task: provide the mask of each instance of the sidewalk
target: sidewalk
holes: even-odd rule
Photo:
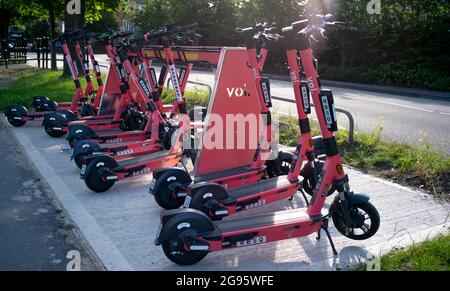
[[[450,225],[448,219],[450,207],[446,204],[442,205],[429,196],[361,173],[352,169],[348,170],[354,192],[368,194],[379,211],[382,219],[379,233],[370,240],[360,242],[349,240],[343,237],[331,226],[331,232],[340,255],[334,258],[327,240],[317,241],[314,235],[305,238],[288,240],[275,243],[212,254],[199,264],[183,268],[170,263],[165,257],[160,247],[154,247],[153,242],[158,228],[161,210],[148,193],[148,186],[152,176],[139,178],[132,183],[119,183],[109,192],[101,195],[91,193],[79,178],[79,171],[70,161],[69,154],[59,152],[64,140],[50,139],[39,126],[28,125],[19,129],[11,129],[26,150],[26,154],[36,166],[68,213],[79,228],[87,241],[108,270],[159,270],[233,271],[242,270],[260,271],[279,270],[331,270],[348,266],[349,262],[356,263],[369,252],[376,255],[383,254],[397,247],[418,243],[441,233],[448,233]],[[293,202],[285,201],[247,212],[244,215],[304,207],[304,202],[298,195]]]

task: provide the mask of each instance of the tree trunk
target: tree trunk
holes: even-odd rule
[[[49,12],[50,32],[50,42],[51,62],[51,70],[57,70],[57,60],[55,42],[52,40],[56,39],[56,27],[55,12],[53,6],[49,6]]]
[[[0,18],[2,21],[2,25],[0,25],[0,40],[2,39],[6,39],[8,35],[9,26],[10,26],[11,15],[11,11],[7,9],[0,9]]]
[[[86,9],[85,0],[80,0],[81,10],[81,14],[68,14],[68,4],[72,1],[68,0],[65,0],[65,10],[64,15],[65,31],[74,31],[79,29],[83,29],[85,25],[85,11]],[[64,66],[64,71],[62,77],[66,77],[71,76],[70,71],[65,61]],[[78,64],[78,57],[73,57],[74,62],[78,66],[79,72],[84,72],[83,64]],[[70,53],[71,51],[72,56],[75,56],[73,46],[69,45]]]

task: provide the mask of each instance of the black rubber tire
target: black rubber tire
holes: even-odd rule
[[[103,181],[102,177],[99,174],[100,170],[107,167],[102,167],[104,168],[92,168],[92,170],[88,173],[86,173],[85,179],[85,183],[88,188],[92,191],[96,193],[102,193],[106,192],[110,189],[112,188],[115,183],[114,181]]]
[[[377,210],[370,202],[355,204],[352,207],[352,213],[359,209],[364,211],[370,218],[371,224],[368,231],[361,235],[346,234],[346,230],[349,228],[345,224],[341,212],[335,212],[332,218],[335,226],[338,231],[344,236],[353,240],[361,241],[362,240],[366,240],[370,238],[376,234],[380,226],[380,218],[379,214]]]
[[[8,121],[10,124],[11,125],[14,127],[18,128],[22,127],[27,123],[26,121],[18,120],[9,120],[8,118]]]
[[[80,154],[79,154],[74,157],[74,161],[77,167],[80,169],[82,168],[83,164],[84,157],[88,155],[86,153],[82,153]]]
[[[208,254],[208,252],[194,252],[190,251],[186,252],[187,251],[183,249],[180,253],[182,254],[172,254],[170,250],[170,246],[171,240],[167,240],[162,243],[162,247],[165,254],[168,259],[174,263],[183,266],[188,266],[193,265],[199,262],[205,258]],[[181,242],[177,242],[180,243],[181,245]]]
[[[179,198],[174,198],[172,194],[169,189],[169,186],[174,183],[178,183],[175,181],[163,181],[158,188],[154,193],[155,200],[158,205],[162,208],[166,210],[173,210],[178,209],[184,205],[185,199]]]
[[[46,124],[44,126],[45,131],[50,137],[55,138],[60,138],[62,137],[67,133],[62,131],[57,130],[53,130],[54,125],[50,125]]]

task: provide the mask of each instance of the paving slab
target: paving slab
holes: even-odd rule
[[[333,270],[362,261],[371,254],[377,256],[398,247],[410,245],[449,231],[449,219],[450,208],[448,204],[442,204],[429,195],[367,175],[353,169],[347,169],[353,190],[357,193],[369,195],[373,204],[377,207],[381,216],[381,226],[377,235],[366,241],[352,241],[340,235],[331,224],[331,233],[340,254],[334,258],[327,239],[317,241],[315,235],[299,239],[294,239],[258,246],[212,254],[196,266],[184,267],[176,266],[166,259],[161,248],[152,245],[159,225],[160,209],[148,192],[151,175],[116,184],[107,194],[94,194],[87,189],[83,181],[79,179],[79,171],[70,159],[70,154],[59,151],[65,139],[53,139],[47,136],[41,127],[30,123],[22,128],[15,128],[11,130],[26,150],[28,156],[46,180],[104,265],[109,270],[146,270],[245,271],[258,271]],[[249,211],[241,215],[248,215],[301,207],[305,206],[302,198],[299,194],[292,202],[284,201]]]

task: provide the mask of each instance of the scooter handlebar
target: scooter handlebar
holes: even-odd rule
[[[178,26],[174,27],[171,25],[166,26],[161,28],[157,30],[153,30],[149,32],[146,33],[144,37],[145,41],[150,41],[150,40],[166,36],[168,37],[183,33],[194,31],[195,29],[199,27],[199,23],[194,23],[189,25],[183,26]]]

